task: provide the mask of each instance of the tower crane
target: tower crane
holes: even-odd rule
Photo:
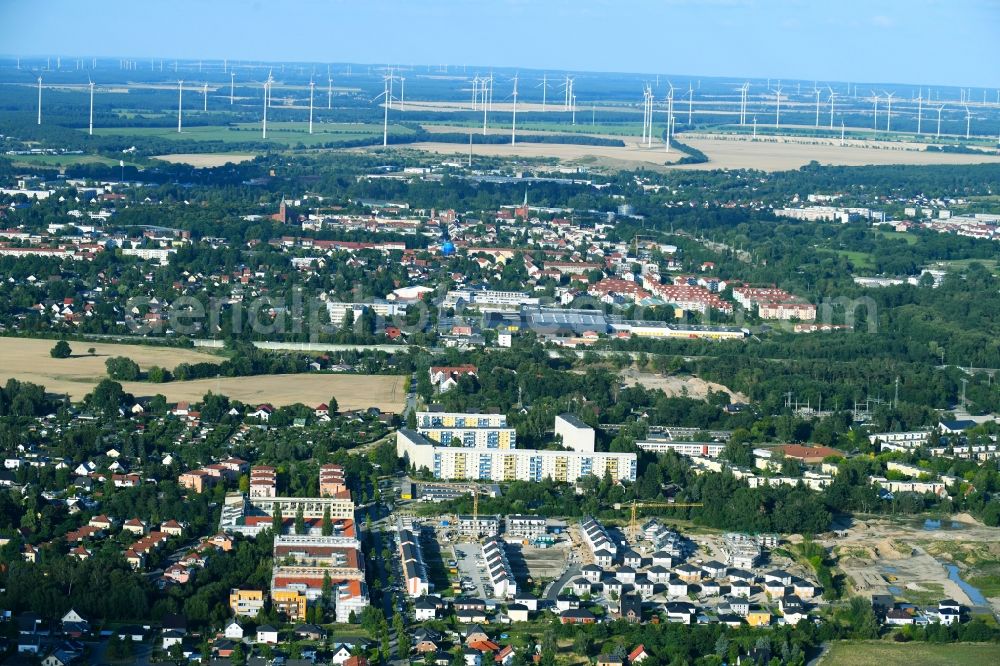
[[[623,504],[618,502],[614,504],[614,510],[620,510],[626,507],[630,508],[630,518],[628,531],[630,539],[634,540],[638,532],[637,511],[641,508],[681,508],[702,507],[704,503],[685,503],[663,502],[640,502],[633,500],[632,502]]]

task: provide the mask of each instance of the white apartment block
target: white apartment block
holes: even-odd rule
[[[884,450],[903,450],[920,447],[928,443],[931,435],[931,431],[909,431],[907,432],[894,432],[876,433],[869,435],[869,440],[871,444],[881,443]]]
[[[545,535],[548,530],[548,522],[545,517],[529,515],[512,514],[505,517],[505,535],[521,538],[534,538]]]
[[[340,325],[345,319],[347,313],[351,313],[351,322],[356,321],[366,309],[370,309],[378,316],[385,317],[402,316],[406,314],[407,304],[389,301],[376,300],[368,303],[355,303],[328,301],[326,305],[330,321],[334,325]]]
[[[452,428],[498,428],[507,427],[506,415],[500,414],[459,413],[443,412],[418,411],[416,414],[417,428],[437,428],[441,427]]]
[[[547,478],[560,482],[574,483],[584,476],[593,475],[603,477],[606,473],[614,480],[635,481],[638,457],[633,453],[615,453],[518,449],[502,449],[451,447],[437,445],[416,431],[402,429],[397,432],[397,455],[418,469],[426,468],[438,479],[451,480],[477,479],[499,481],[540,481]]]
[[[563,446],[578,452],[592,453],[595,449],[595,430],[572,414],[562,414],[556,416],[554,429],[556,435],[561,437]]]
[[[418,427],[417,431],[429,439],[444,446],[459,446],[467,448],[516,449],[516,430],[512,428],[494,428],[490,427],[482,428],[428,428]]]

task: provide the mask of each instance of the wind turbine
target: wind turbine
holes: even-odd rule
[[[687,124],[690,128],[692,125],[693,103],[693,91],[694,93],[693,84],[689,81],[689,93],[688,116]]]
[[[42,99],[42,78],[40,75],[37,80],[38,84],[38,100],[37,119],[37,123],[40,127],[41,124],[42,110],[41,111]]]
[[[874,122],[873,124],[874,130],[877,134],[878,127],[877,118],[878,104],[879,98],[876,92],[872,89],[872,93],[874,100]]]
[[[922,134],[921,125],[922,127],[922,88],[918,95],[918,104],[917,127],[917,135]]]
[[[892,99],[895,93],[891,93],[887,91],[884,91],[887,97],[887,126],[886,131],[889,132],[891,131],[891,105]]]
[[[177,130],[180,134],[182,130],[182,104],[183,84],[183,80],[179,80],[178,83],[178,128]]]
[[[830,104],[830,129],[833,130],[834,117],[834,113],[836,93],[833,91],[832,87],[828,86],[830,93],[830,98],[829,96]]]
[[[746,122],[746,113],[747,99],[750,82],[745,82],[741,88],[740,126],[745,126]]]
[[[757,133],[757,118],[755,114],[753,117],[753,137],[755,140]]]
[[[483,106],[483,136],[487,136],[487,129],[489,106],[484,103]]]
[[[88,76],[89,93],[90,97],[89,124],[88,135],[93,135],[93,113],[94,91],[94,84]]]
[[[543,79],[540,85],[535,87],[541,87],[543,96],[542,103],[542,110],[543,114],[546,110],[547,92],[547,73],[543,73]]]
[[[328,91],[327,89],[328,97],[328,110],[332,109],[332,77],[329,72],[329,67],[328,70]]]
[[[941,115],[942,111],[946,106],[943,104],[937,108],[937,122],[936,139],[940,139],[941,129]]]
[[[577,106],[576,102],[577,98],[575,94],[572,97],[572,117],[571,124],[576,126],[575,117]]]
[[[518,76],[516,73],[513,79],[513,90],[512,94],[513,100],[512,123],[512,129],[511,146],[515,145],[516,141],[516,115],[518,91],[517,90]]]
[[[271,72],[270,71],[268,77],[264,84],[264,102],[262,120],[262,138],[266,139],[267,110],[269,105],[271,92],[270,91],[273,80]]]
[[[972,116],[970,111],[967,105],[964,106],[966,113],[966,120],[967,124],[966,133],[966,140],[970,140],[971,120]]]
[[[477,100],[478,91],[480,79],[478,74],[472,79],[472,110],[475,111],[476,110]]]
[[[667,150],[669,150],[669,146],[670,136],[672,132],[672,125],[674,102],[674,87],[670,81],[668,81],[669,88],[667,98]]]
[[[819,129],[820,115],[820,96],[821,90],[817,87],[815,87],[814,90],[816,97],[815,120],[815,127]]]
[[[383,146],[388,146],[388,118],[389,102],[391,98],[391,92],[390,83],[391,75],[386,75],[384,78],[384,91],[373,100],[374,101],[381,98],[385,98],[383,103],[384,113],[383,140]]]
[[[309,119],[308,132],[310,135],[313,134],[313,110],[314,94],[315,82],[312,80],[310,80],[309,87],[310,92],[309,99]]]
[[[203,111],[207,112],[207,95],[208,87],[207,82],[203,84]]]
[[[652,95],[650,88],[647,84],[643,92],[644,101],[643,112],[643,126],[642,143],[649,145],[651,134],[651,109],[652,105],[651,101]]]
[[[780,129],[780,106],[782,86],[779,85],[774,89],[776,93],[776,115],[775,128],[776,130]]]

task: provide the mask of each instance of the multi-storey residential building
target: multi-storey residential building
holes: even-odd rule
[[[876,433],[869,435],[869,440],[872,445],[880,444],[882,450],[903,451],[923,446],[930,443],[931,431],[925,431],[894,432]]]
[[[249,494],[251,498],[267,498],[276,496],[276,471],[274,467],[268,466],[252,466],[250,472],[250,481]]]
[[[677,441],[656,438],[636,442],[636,446],[642,450],[655,453],[665,453],[672,450],[680,455],[716,458],[724,449],[727,444],[719,442],[695,442]]]
[[[470,535],[474,537],[480,537],[482,536],[493,537],[499,534],[500,530],[500,517],[496,515],[458,515],[457,528],[461,534]]]
[[[548,520],[544,517],[529,515],[521,515],[515,514],[509,515],[505,518],[505,534],[514,537],[530,539],[545,535],[547,531]]]
[[[346,484],[343,466],[335,464],[328,464],[320,467],[319,480],[319,490],[321,497],[336,497],[350,499],[350,494]]]
[[[279,613],[283,613],[291,622],[301,622],[305,621],[308,601],[304,592],[296,590],[272,590],[271,599],[273,608]]]
[[[564,451],[525,449],[503,449],[451,447],[437,445],[416,431],[401,428],[397,433],[397,454],[417,469],[426,469],[439,479],[451,480],[472,479],[503,481],[540,481],[547,478],[560,482],[574,483],[584,476],[593,475],[601,477],[608,473],[613,480],[634,481],[636,477],[637,456],[633,453],[619,453]]]
[[[516,449],[516,430],[512,428],[448,428],[444,427],[436,428],[422,428],[418,427],[418,431],[429,439],[445,446],[459,446],[467,448]]]
[[[329,580],[332,585],[336,622],[349,622],[352,611],[357,618],[369,602],[360,545],[356,539],[341,536],[279,535],[275,537],[271,590],[273,599],[277,593],[290,592],[299,592],[305,595],[307,602],[316,603],[322,598],[324,581]]]
[[[255,617],[264,605],[264,594],[263,590],[243,588],[232,588],[229,597],[229,604],[231,609],[236,616],[244,616]]]
[[[766,319],[779,319],[783,320],[796,319],[803,321],[813,321],[816,317],[816,307],[803,299],[795,296],[782,289],[773,288],[737,287],[732,290],[733,297],[740,305],[749,310],[756,306],[760,317]]]
[[[507,427],[506,415],[490,413],[459,413],[428,411],[417,411],[416,415],[417,429],[434,428],[502,428]]]
[[[595,451],[595,430],[572,414],[561,414],[556,416],[554,430],[556,435],[561,437],[563,446],[578,452],[591,453]]]
[[[376,300],[366,303],[353,303],[328,301],[326,305],[330,321],[334,325],[341,325],[350,313],[350,322],[355,321],[366,310],[371,310],[379,317],[386,317],[405,316],[407,308],[406,304],[393,301]]]

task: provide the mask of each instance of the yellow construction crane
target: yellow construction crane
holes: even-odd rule
[[[634,500],[629,504],[614,503],[614,510],[620,510],[626,506],[630,507],[629,538],[634,540],[638,532],[637,511],[640,508],[681,508],[702,507],[703,503],[685,503],[663,502],[638,502]]]

